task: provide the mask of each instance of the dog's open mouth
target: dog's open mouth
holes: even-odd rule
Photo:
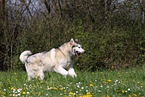
[[[80,56],[80,52],[76,51],[76,55],[79,56]]]

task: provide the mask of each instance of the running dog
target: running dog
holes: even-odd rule
[[[31,51],[25,51],[21,53],[20,58],[21,62],[26,65],[25,66],[28,76],[28,80],[30,80],[32,76],[32,78],[38,78],[39,76],[40,80],[43,80],[44,78],[44,72],[56,72],[61,74],[65,76],[69,75],[73,77],[77,77],[76,73],[75,72],[73,67],[73,63],[74,55],[79,55],[80,53],[84,53],[85,51],[81,46],[81,45],[77,43],[72,39],[69,42],[65,43],[58,48],[53,48],[49,51],[47,51],[39,53],[32,55]]]

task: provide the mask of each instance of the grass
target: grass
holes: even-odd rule
[[[78,78],[72,78],[68,75],[65,79],[62,75],[55,73],[45,73],[45,78],[42,82],[36,79],[34,79],[30,81],[26,81],[27,79],[27,74],[25,71],[7,72],[0,72],[0,96],[3,97],[17,96],[22,97],[46,97],[44,96],[53,97],[102,97],[145,97],[145,68],[134,68],[130,69],[117,71],[112,71],[108,70],[92,72],[85,72],[77,71]]]

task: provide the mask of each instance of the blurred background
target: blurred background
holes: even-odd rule
[[[144,16],[145,10],[145,0],[0,0],[0,63],[0,71],[25,70],[24,64],[20,63],[19,56],[24,50],[30,50],[34,54],[40,52],[45,51],[58,47],[64,43],[64,42],[68,42],[71,38],[78,39],[78,41],[83,47],[87,52],[80,57],[76,57],[75,60],[74,67],[79,70],[86,71],[93,71],[106,69],[117,70],[122,69],[126,69],[132,67],[142,67],[145,63],[145,20]]]

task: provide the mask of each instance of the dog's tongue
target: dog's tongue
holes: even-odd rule
[[[77,52],[76,55],[79,56],[79,53],[81,52]]]

